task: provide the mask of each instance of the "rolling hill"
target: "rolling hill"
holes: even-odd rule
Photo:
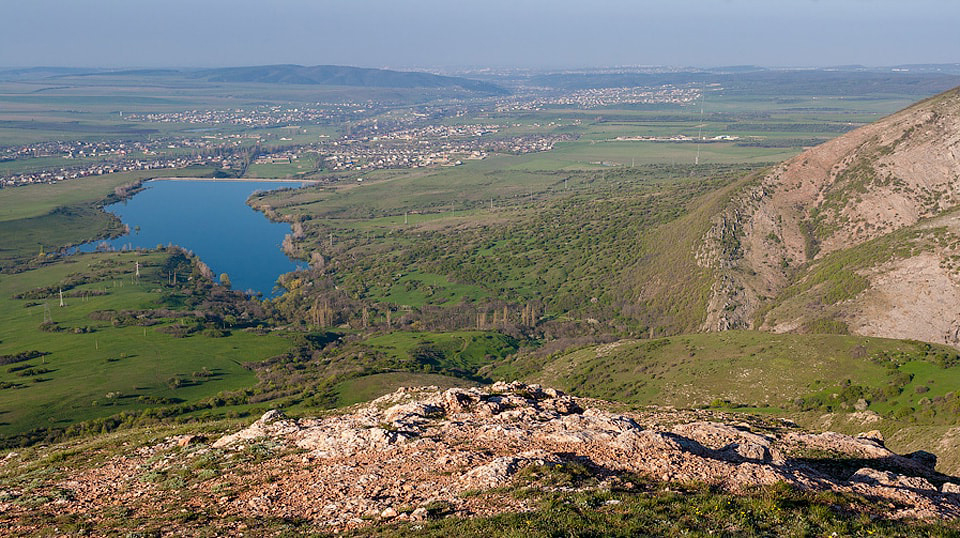
[[[220,68],[194,72],[191,76],[211,82],[233,82],[342,86],[388,88],[455,88],[488,95],[502,95],[510,93],[501,87],[485,82],[459,77],[451,77],[419,72],[412,72],[343,66],[322,65],[314,66],[284,65]]]

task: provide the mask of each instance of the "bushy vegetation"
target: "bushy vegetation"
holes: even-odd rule
[[[310,326],[328,326],[347,323],[354,327],[369,326],[441,330],[498,328],[515,337],[538,336],[557,331],[563,320],[592,320],[610,329],[648,333],[651,327],[667,334],[694,329],[703,321],[711,274],[697,265],[692,250],[709,223],[709,217],[722,201],[718,193],[752,168],[743,166],[713,166],[695,170],[689,167],[649,166],[574,177],[573,187],[539,191],[534,198],[498,199],[494,210],[479,207],[460,213],[438,200],[435,207],[421,208],[412,224],[408,217],[352,218],[353,213],[331,213],[324,219],[301,217],[306,251],[312,251],[312,271],[289,276],[283,282],[288,291],[275,305],[288,317]],[[303,215],[315,202],[299,203],[305,193],[289,192],[289,199],[276,198],[270,203],[280,214]],[[332,207],[359,207],[343,196]],[[580,326],[561,331],[567,337],[584,331]]]

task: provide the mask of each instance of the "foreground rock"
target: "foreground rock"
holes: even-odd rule
[[[536,385],[499,383],[485,389],[402,389],[341,415],[311,419],[292,419],[272,410],[245,429],[221,437],[209,445],[172,438],[160,446],[145,448],[93,469],[77,473],[53,486],[72,492],[57,508],[62,513],[92,514],[121,505],[138,517],[151,517],[150,510],[184,497],[165,482],[144,477],[172,477],[175,469],[193,469],[198,479],[182,484],[189,490],[187,508],[206,510],[215,505],[218,519],[257,517],[305,519],[327,530],[347,529],[383,521],[422,519],[441,511],[445,515],[484,515],[526,508],[524,500],[509,495],[493,496],[468,494],[513,484],[526,467],[578,462],[596,476],[590,487],[604,488],[634,474],[665,481],[703,481],[735,491],[759,485],[787,483],[799,488],[857,493],[889,506],[888,517],[960,518],[960,489],[954,480],[934,471],[935,457],[927,452],[902,457],[884,448],[882,438],[870,433],[858,438],[834,433],[808,433],[782,421],[722,422],[722,415],[706,411],[619,413],[603,410],[609,403],[574,398]],[[7,518],[22,509],[13,501],[0,506]],[[202,464],[209,464],[218,471],[199,475]]]

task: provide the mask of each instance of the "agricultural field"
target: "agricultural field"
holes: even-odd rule
[[[259,164],[255,163],[251,164],[247,167],[245,177],[250,178],[264,178],[279,179],[303,177],[314,172],[317,165],[316,158],[306,155],[295,159],[289,158],[284,162],[275,162]]]
[[[704,113],[701,114],[699,102],[666,110],[606,109],[591,111],[561,109],[537,112],[525,118],[527,128],[548,128],[578,134],[578,141],[561,143],[555,151],[546,153],[533,165],[543,169],[624,166],[640,164],[693,164],[699,155],[699,163],[778,162],[845,132],[879,119],[911,104],[916,99],[908,95],[865,98],[818,97],[785,95],[777,98],[738,95],[734,96],[715,95],[708,91],[704,100]],[[667,138],[676,136],[711,139],[718,136],[735,137],[733,141],[706,141],[700,144],[693,140],[680,142],[639,140],[616,140],[620,138],[653,137]]]

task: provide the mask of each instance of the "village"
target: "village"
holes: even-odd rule
[[[248,108],[217,109],[211,110],[193,110],[178,112],[127,113],[122,116],[125,121],[152,123],[165,123],[216,126],[224,125],[254,127],[272,127],[296,124],[324,124],[343,121],[351,121],[364,117],[371,112],[371,108],[378,110],[378,106],[371,103],[319,103],[294,107],[277,105]]]
[[[11,148],[0,149],[0,165],[12,162],[25,165],[19,172],[0,172],[0,188],[42,183],[51,183],[84,177],[139,170],[164,169],[178,169],[192,167],[214,167],[227,170],[242,165],[244,155],[234,150],[242,146],[242,138],[237,136],[227,145],[223,141],[203,138],[165,138],[149,141],[87,142],[83,141],[38,143]],[[31,166],[32,160],[38,163],[36,167]]]
[[[467,160],[480,160],[492,153],[520,154],[552,150],[556,142],[575,138],[569,134],[503,134],[504,126],[497,124],[474,124],[448,125],[426,122],[425,114],[410,114],[384,122],[376,120],[358,121],[341,136],[316,135],[314,141],[305,140],[307,130],[301,126],[326,122],[318,116],[288,115],[289,110],[277,109],[277,117],[246,115],[193,111],[180,114],[146,115],[147,121],[176,121],[209,125],[246,124],[252,129],[238,131],[234,128],[225,131],[212,127],[201,136],[171,137],[143,140],[46,142],[0,149],[0,171],[0,188],[41,183],[50,183],[90,176],[139,170],[211,167],[226,175],[241,175],[248,164],[275,164],[292,162],[302,154],[317,154],[321,165],[305,171],[325,170],[334,172],[458,165]],[[260,128],[268,125],[279,126],[288,134],[280,135]],[[303,124],[292,123],[294,119],[305,120]]]
[[[576,138],[575,133],[556,134],[557,123],[455,123],[471,113],[538,111],[558,107],[597,109],[614,105],[693,104],[702,96],[699,88],[668,85],[652,87],[603,88],[551,94],[532,89],[506,99],[482,100],[473,103],[455,102],[391,110],[387,104],[371,102],[321,102],[296,106],[276,105],[168,112],[119,112],[118,119],[131,124],[165,124],[176,130],[177,125],[189,128],[161,136],[105,140],[52,141],[0,148],[0,188],[39,183],[49,183],[95,175],[141,170],[207,167],[227,176],[243,175],[247,165],[289,163],[303,154],[315,154],[317,163],[303,173],[322,171],[334,172],[458,165],[466,161],[483,159],[492,153],[521,154],[553,150],[555,143]],[[619,140],[677,141],[677,138],[633,137]],[[340,134],[323,134],[326,127],[335,133],[338,125]]]
[[[618,105],[640,105],[673,104],[685,105],[694,103],[702,97],[701,87],[679,87],[672,85],[664,85],[655,87],[633,87],[591,88],[558,95],[535,95],[530,98],[503,103],[498,107],[498,111],[505,112],[516,110],[540,110],[551,107],[566,106],[584,109],[593,109]]]

